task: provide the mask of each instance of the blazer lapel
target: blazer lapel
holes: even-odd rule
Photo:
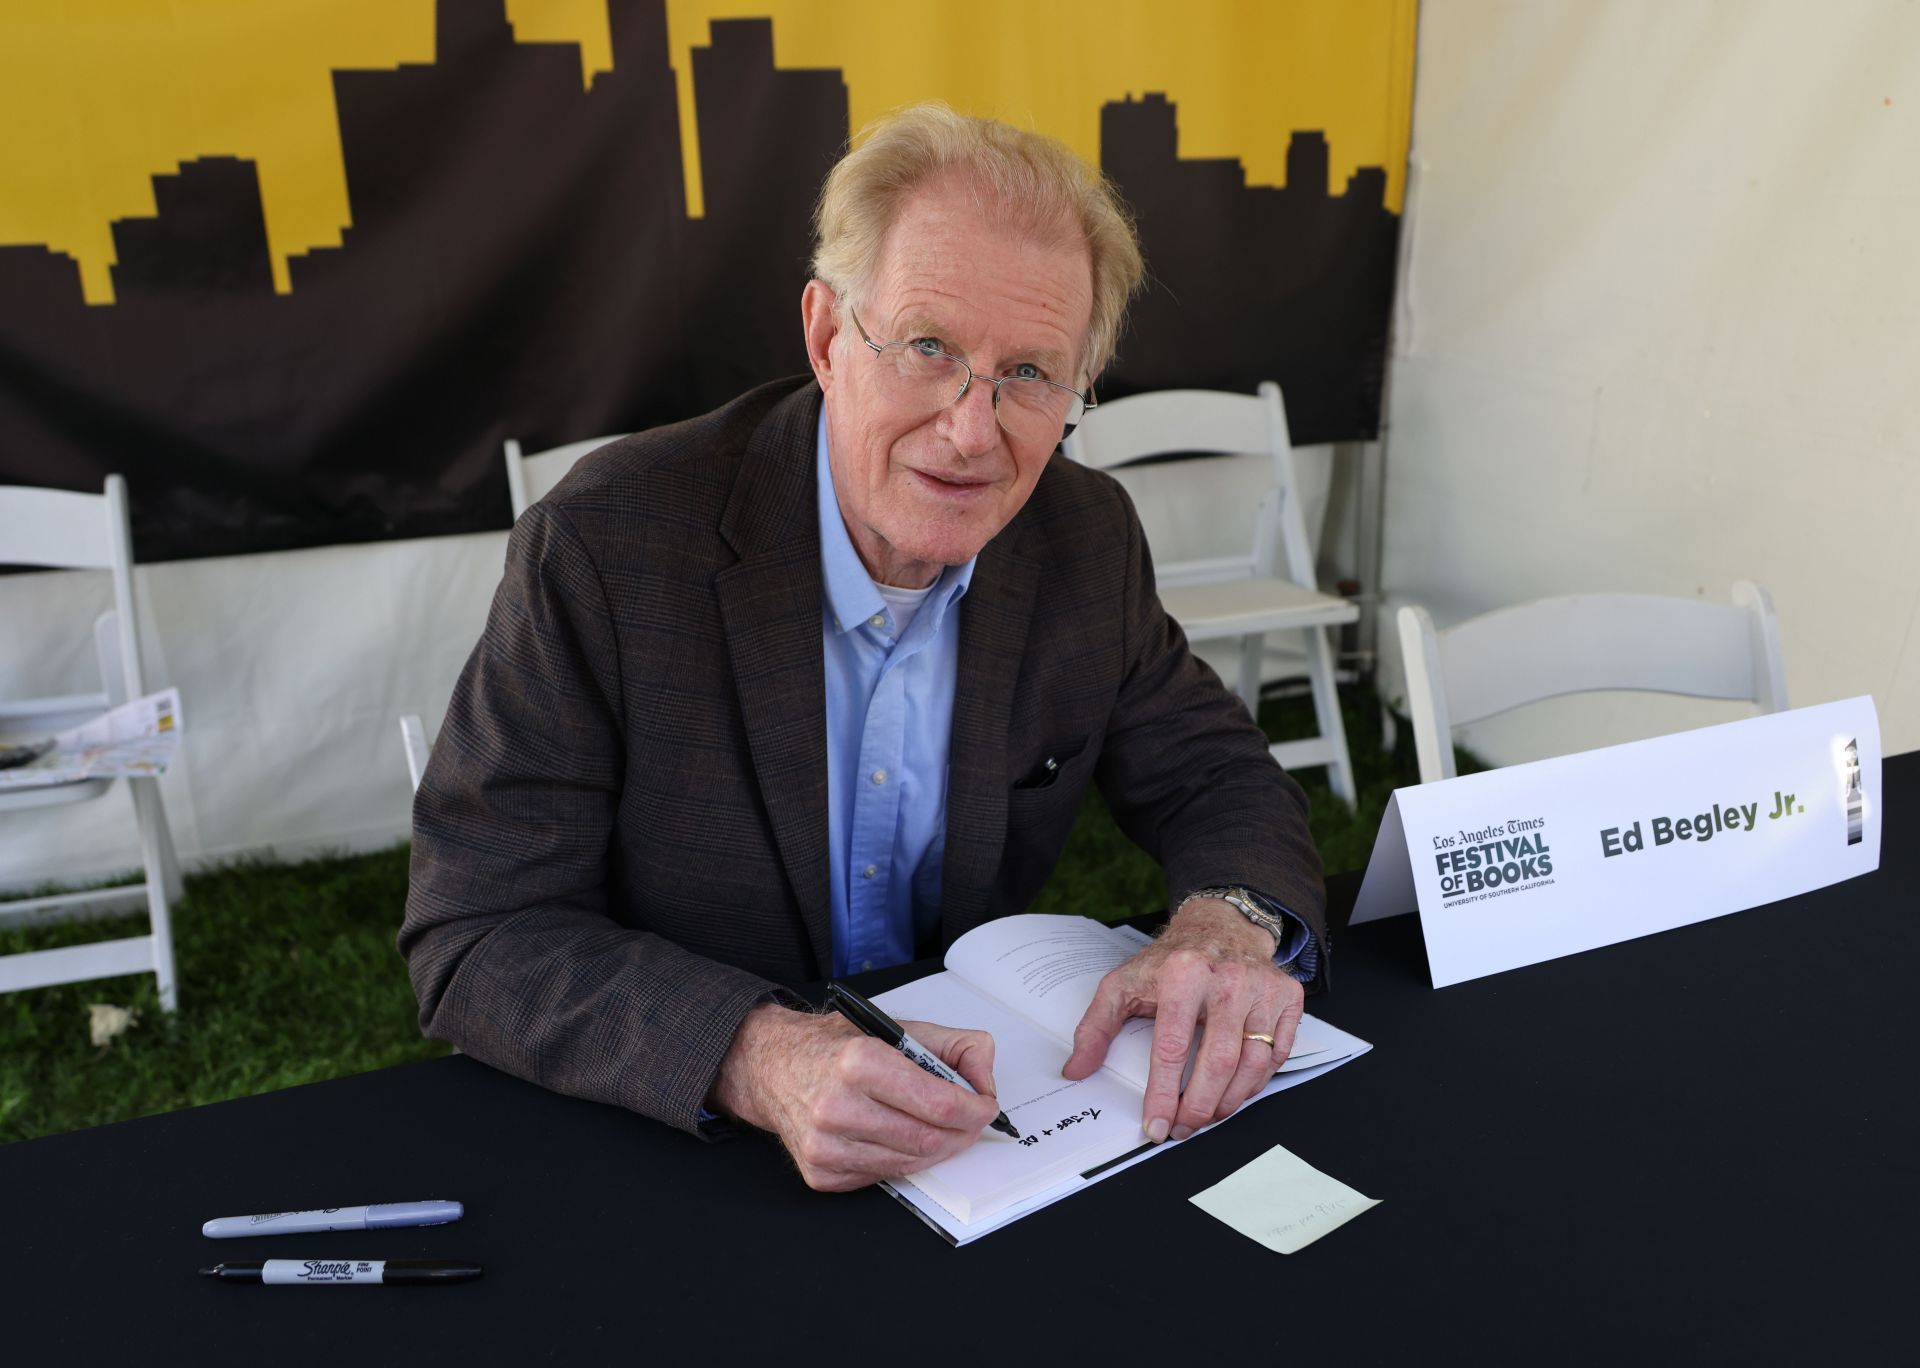
[[[961,641],[950,743],[941,927],[944,944],[987,919],[1004,841],[1007,812],[1007,734],[1012,702],[1027,641],[1038,577],[1038,564],[1019,553],[1014,528],[1008,528],[983,548],[961,607]]]
[[[720,528],[742,559],[716,576],[715,585],[752,761],[785,870],[796,897],[822,977],[832,971],[822,599],[815,468],[819,391],[811,385],[776,407],[750,441]]]

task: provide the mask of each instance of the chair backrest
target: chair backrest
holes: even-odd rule
[[[505,440],[504,449],[513,516],[516,521],[525,509],[551,491],[581,457],[619,438],[626,434],[612,434],[569,443],[526,455],[517,439]]]
[[[1581,595],[1542,599],[1490,612],[1438,632],[1423,607],[1401,607],[1398,625],[1422,783],[1455,776],[1451,729],[1545,699],[1586,692],[1634,691],[1753,701],[1766,713],[1786,709],[1788,701],[1776,618],[1770,596],[1758,586],[1742,580],[1733,586],[1730,606],[1674,597],[1620,594]]]
[[[1213,453],[1250,456],[1265,462],[1270,474],[1248,552],[1233,565],[1209,560],[1210,578],[1229,578],[1234,574],[1284,577],[1307,588],[1315,587],[1316,578],[1295,479],[1290,434],[1278,383],[1267,381],[1254,395],[1202,390],[1156,391],[1105,402],[1092,409],[1064,444],[1069,458],[1098,469],[1113,470],[1168,453]],[[1179,565],[1155,567],[1160,580],[1169,586],[1189,578]]]
[[[106,569],[112,574],[115,608],[96,623],[96,639],[103,665],[103,680],[110,698],[124,690],[117,702],[143,694],[132,582],[133,559],[127,489],[123,476],[107,475],[102,495],[20,486],[0,486],[0,564],[77,569]],[[108,634],[115,649],[111,655],[101,633]]]

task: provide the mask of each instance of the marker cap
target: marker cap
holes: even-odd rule
[[[366,1229],[376,1229],[444,1224],[461,1219],[464,1213],[464,1205],[460,1201],[440,1200],[419,1201],[369,1205],[366,1214]]]

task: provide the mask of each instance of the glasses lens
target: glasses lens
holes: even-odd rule
[[[940,410],[953,401],[966,377],[965,367],[944,352],[910,343],[889,345],[879,358],[881,375],[891,398],[899,403],[926,411]]]
[[[999,414],[1002,424],[1010,434],[1025,438],[1057,440],[1068,425],[1078,422],[1086,407],[1079,395],[1063,387],[1042,381],[1013,378],[1000,386]]]

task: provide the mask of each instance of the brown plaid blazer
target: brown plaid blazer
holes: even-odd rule
[[[410,896],[399,940],[420,1002],[422,1029],[511,1074],[692,1129],[743,1015],[786,985],[825,978],[831,967],[821,576],[815,474],[819,390],[809,379],[764,386],[707,416],[626,438],[590,456],[515,525],[487,626],[462,673],[415,804]],[[1029,904],[1053,869],[1090,781],[1098,783],[1124,830],[1162,863],[1174,895],[1214,882],[1250,884],[1304,916],[1326,947],[1320,862],[1308,835],[1303,794],[1273,761],[1238,701],[1194,658],[1156,598],[1149,555],[1129,501],[1112,479],[1055,456],[1022,512],[982,551],[961,611],[961,646],[951,744],[941,941]],[[1054,756],[1059,778],[1045,787],[1016,786]]]

